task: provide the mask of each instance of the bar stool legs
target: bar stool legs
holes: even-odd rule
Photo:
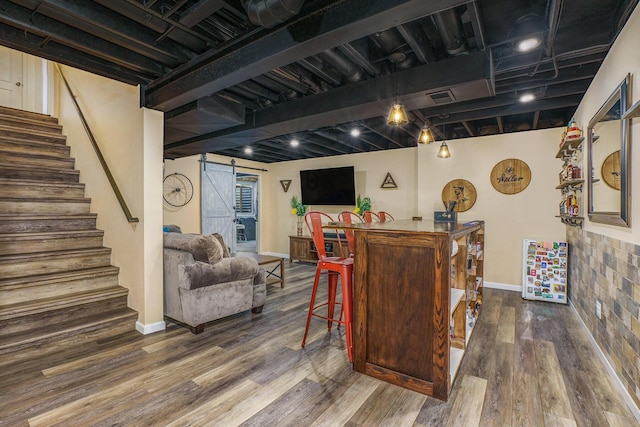
[[[345,326],[345,338],[349,360],[353,361],[352,346],[352,264],[338,266],[338,271],[328,270],[328,302],[316,305],[316,295],[321,273],[327,265],[320,260],[316,273],[310,302],[305,331],[301,346],[304,347],[308,333],[310,322],[312,316],[327,320],[328,324],[328,330],[330,331],[334,322]],[[342,295],[342,303],[336,302],[337,286],[338,276],[340,276],[341,289]],[[335,304],[342,304],[339,320],[334,320]],[[314,312],[325,305],[327,306],[327,317],[323,316]]]

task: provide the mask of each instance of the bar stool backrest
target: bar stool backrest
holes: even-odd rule
[[[351,225],[355,223],[363,223],[363,218],[349,211],[342,211],[338,216],[338,221]],[[353,258],[355,253],[354,236],[354,231],[350,229],[344,229],[344,233],[347,240],[347,245],[350,253],[349,255]]]
[[[365,211],[363,215],[365,224],[366,223],[370,223],[374,221],[379,222],[383,222],[379,219],[381,218],[374,212],[369,211]]]
[[[390,213],[383,211],[377,212],[380,219],[380,222],[386,222],[394,220],[394,218]]]
[[[328,258],[325,245],[323,225],[335,222],[331,216],[325,213],[317,211],[311,211],[306,213],[304,218],[310,234],[314,243],[318,256],[319,260],[325,260]],[[342,243],[338,232],[336,229],[336,234],[338,241],[338,245],[340,253],[340,257],[344,258],[344,252],[343,254]]]

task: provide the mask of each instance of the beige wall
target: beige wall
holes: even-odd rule
[[[373,211],[386,210],[398,219],[421,215],[425,221],[433,221],[433,210],[443,210],[441,191],[445,184],[453,179],[463,178],[473,183],[478,193],[476,204],[467,212],[460,214],[460,221],[482,219],[486,221],[486,281],[520,286],[521,273],[522,240],[526,238],[565,240],[565,230],[557,216],[560,193],[555,188],[562,163],[555,158],[562,129],[547,130],[451,141],[452,158],[440,159],[436,157],[438,144],[404,149],[267,164],[252,164],[269,170],[263,174],[261,193],[261,251],[288,255],[288,236],[295,234],[295,217],[291,215],[290,200],[293,195],[300,197],[299,171],[303,169],[348,166],[355,167],[357,193],[372,198]],[[200,232],[198,156],[165,162],[165,173],[180,172],[186,174],[194,183],[196,195],[190,204],[181,209],[164,209],[165,223],[176,223],[188,232]],[[528,164],[532,172],[531,184],[522,192],[515,195],[505,195],[496,191],[490,183],[490,173],[495,163],[508,158],[519,158]],[[388,171],[398,185],[397,189],[380,189]],[[311,206],[335,216],[347,206]],[[279,180],[292,180],[288,193],[283,191]],[[239,164],[250,164],[242,159],[238,160]],[[230,159],[217,158],[226,162]]]
[[[555,190],[562,162],[555,158],[562,132],[561,128],[454,140],[448,142],[452,158],[442,159],[436,157],[438,144],[427,145],[418,147],[419,168],[418,173],[418,209],[424,219],[433,219],[433,210],[444,210],[441,195],[442,188],[452,179],[465,179],[473,184],[477,192],[477,201],[470,210],[459,214],[459,222],[480,219],[485,221],[486,232],[485,245],[485,281],[521,286],[522,262],[522,242],[525,238],[544,240],[565,240],[565,229],[557,216],[561,198],[559,190]],[[497,163],[508,158],[516,158],[526,162],[531,171],[531,182],[522,192],[512,195],[506,195],[495,190],[490,181],[490,173]]]
[[[631,103],[640,101],[640,57],[637,53],[640,36],[640,8],[636,8],[622,31],[613,45],[577,109],[575,116],[577,122],[582,129],[586,129],[588,123],[615,89],[624,79],[629,72],[632,78]],[[604,225],[587,221],[584,226],[585,230],[601,234],[637,244],[640,243],[640,234],[638,230],[640,226],[640,185],[636,185],[640,171],[640,149],[637,149],[640,136],[640,119],[633,119],[631,123],[631,191],[630,228]],[[585,154],[582,171],[587,171]]]
[[[76,168],[80,170],[80,181],[86,184],[86,197],[91,198],[91,211],[98,214],[97,227],[105,231],[104,244],[112,249],[111,263],[120,268],[119,280],[121,285],[129,289],[129,305],[139,313],[138,328],[147,331],[163,327],[162,288],[162,212],[160,208],[162,181],[163,115],[158,112],[140,108],[138,88],[67,67],[62,68],[116,181],[133,215],[139,218],[139,224],[128,223],[92,148],[67,91],[56,72],[56,102],[54,115],[58,117],[71,150],[71,155],[76,158]]]

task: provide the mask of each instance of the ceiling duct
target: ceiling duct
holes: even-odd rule
[[[322,52],[318,55],[324,60],[332,65],[351,82],[355,82],[361,80],[363,74],[361,70],[355,65],[340,53],[331,49]]]
[[[446,50],[449,55],[457,55],[467,51],[464,40],[462,23],[459,16],[454,9],[450,9],[437,13],[434,16],[434,20]]]
[[[250,20],[253,24],[267,28],[272,28],[278,24],[286,21],[299,13],[305,0],[243,0],[242,4],[246,11]]]

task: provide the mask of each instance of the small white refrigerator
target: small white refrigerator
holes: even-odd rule
[[[537,300],[558,303],[567,304],[568,290],[567,274],[568,270],[568,246],[566,242],[548,241],[540,241],[525,239],[523,243],[523,267],[522,298],[530,300]]]

